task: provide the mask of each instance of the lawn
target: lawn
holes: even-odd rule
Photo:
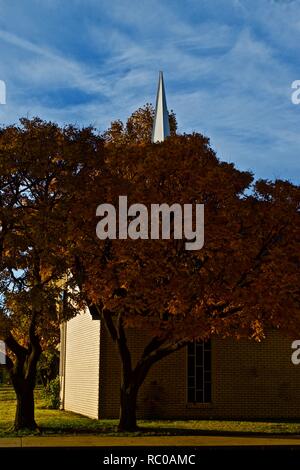
[[[185,420],[170,421],[168,420],[160,421],[139,421],[140,431],[135,433],[128,433],[127,435],[135,436],[168,435],[189,435],[193,436],[198,435],[248,435],[293,434],[300,434],[300,422],[251,422],[247,421]],[[49,435],[62,434],[66,435],[79,434],[89,434],[107,436],[115,436],[126,435],[116,432],[117,420],[97,420],[84,417],[74,413],[57,410],[52,410],[45,408],[45,402],[41,395],[41,390],[36,390],[36,420],[40,428],[40,432],[44,435]],[[24,433],[14,433],[11,429],[13,423],[15,408],[15,399],[13,389],[6,387],[0,387],[0,437],[7,437],[19,435],[24,435]]]

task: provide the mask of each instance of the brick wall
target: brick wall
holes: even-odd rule
[[[212,342],[212,404],[187,404],[187,355],[186,348],[172,354],[155,365],[141,388],[138,403],[138,417],[150,419],[159,417],[168,419],[181,418],[189,419],[208,418],[241,419],[279,419],[300,418],[300,401],[298,395],[300,388],[300,366],[294,366],[291,362],[291,343],[293,339],[286,338],[277,332],[271,332],[262,343],[214,338]],[[99,413],[101,418],[117,417],[119,412],[119,380],[120,372],[119,361],[115,348],[103,327],[101,333],[100,382],[100,402]],[[129,344],[134,360],[138,357],[147,341],[147,334],[137,331],[131,331],[129,335]]]

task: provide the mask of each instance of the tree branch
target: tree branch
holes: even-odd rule
[[[112,319],[111,312],[106,309],[103,309],[102,312],[102,317],[104,321],[106,327],[113,341],[116,342],[117,340],[117,331],[114,324]]]
[[[28,352],[27,348],[24,347],[19,344],[15,339],[11,333],[10,331],[6,337],[5,337],[4,341],[6,345],[16,356],[16,357],[20,359],[25,358]]]
[[[127,345],[127,340],[124,328],[122,314],[119,314],[117,321],[117,344],[120,356],[122,361],[123,371],[123,377],[124,383],[127,379],[129,382],[131,377],[132,371],[132,366],[131,355],[129,349]]]
[[[97,305],[93,304],[89,305],[88,306],[88,307],[90,314],[91,315],[93,320],[100,320],[101,318],[101,310]]]
[[[172,343],[162,348],[160,347],[154,349],[154,342],[153,347],[151,352],[149,352],[147,356],[141,358],[138,362],[133,372],[133,374],[138,382],[138,385],[141,386],[145,379],[149,370],[155,363],[174,352],[184,347],[191,341],[190,338],[185,338],[175,343]]]
[[[142,358],[145,358],[152,352],[156,349],[160,347],[166,340],[166,338],[153,337],[150,341],[146,346],[142,354]]]

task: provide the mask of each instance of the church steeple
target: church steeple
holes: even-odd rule
[[[155,115],[154,119],[152,135],[152,143],[164,141],[166,137],[170,136],[169,116],[167,108],[165,92],[164,86],[163,73],[161,70],[159,73],[159,80],[156,101]]]

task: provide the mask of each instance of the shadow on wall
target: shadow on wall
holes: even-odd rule
[[[156,380],[152,380],[149,384],[146,392],[144,396],[141,400],[143,404],[142,406],[143,410],[143,415],[144,413],[146,419],[154,419],[159,418],[163,415],[163,411],[164,407],[163,405],[165,397],[164,387],[159,384]]]

